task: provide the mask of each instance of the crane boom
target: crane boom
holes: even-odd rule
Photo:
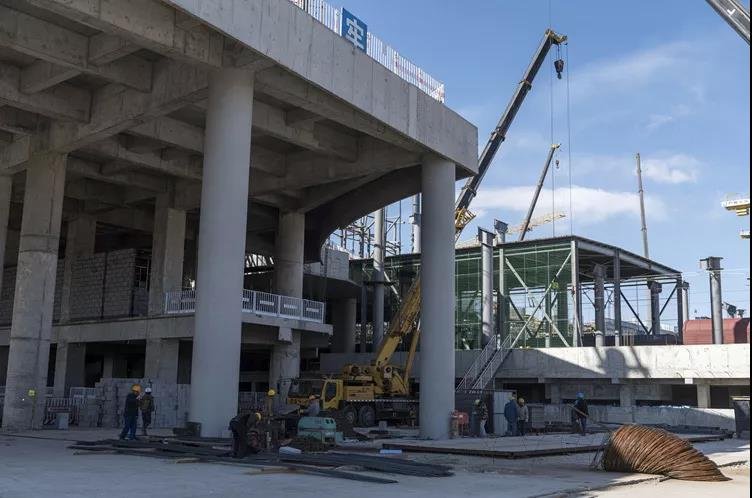
[[[518,241],[523,241],[528,231],[531,219],[537,204],[537,202],[555,152],[560,146],[560,144],[552,144],[550,148],[543,168],[534,192],[534,194],[525,219],[523,222]]]
[[[496,127],[491,134],[480,156],[479,161],[478,173],[467,180],[456,201],[456,212],[467,210],[477,193],[478,188],[481,183],[508,131],[528,93],[532,87],[532,84],[552,45],[559,45],[565,43],[568,38],[564,35],[560,35],[549,29],[545,33],[542,41],[534,55]]]
[[[455,231],[457,240],[465,227],[474,217],[469,207],[480,185],[520,108],[531,88],[534,80],[548,53],[553,45],[559,45],[566,42],[567,37],[556,33],[552,30],[547,29],[541,42],[496,127],[491,134],[479,158],[478,173],[467,180],[456,201],[455,210]],[[398,380],[395,375],[395,368],[389,364],[393,355],[402,340],[412,332],[419,334],[418,325],[421,298],[420,283],[420,275],[417,276],[406,295],[396,315],[392,317],[383,341],[379,346],[373,364],[376,372],[369,370],[379,388],[382,383],[377,381],[387,379],[392,393],[405,394],[409,388],[409,380],[404,376]],[[362,373],[365,369],[349,364],[344,370],[344,375],[353,378]],[[563,68],[563,61],[556,61],[555,66],[559,76]],[[404,368],[403,373],[410,373],[412,354],[408,363]],[[411,353],[417,341],[416,335],[411,343]]]
[[[745,7],[737,0],[706,0],[709,5],[736,31],[743,40],[750,44],[750,18],[749,13]]]

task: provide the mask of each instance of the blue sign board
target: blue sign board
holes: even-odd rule
[[[350,12],[343,8],[342,7],[341,26],[341,36],[353,43],[356,47],[364,52],[367,50],[367,25]]]

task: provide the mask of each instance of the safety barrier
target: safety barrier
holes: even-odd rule
[[[366,53],[373,59],[404,80],[414,85],[433,98],[443,103],[445,99],[445,85],[441,82],[425,72],[421,68],[402,56],[392,47],[384,42],[370,32],[367,32]],[[294,4],[332,31],[341,36],[342,32],[342,11],[322,0],[289,0]]]
[[[280,295],[260,291],[246,290],[242,291],[241,308],[244,313],[254,313],[260,315],[273,316],[283,318],[288,318],[319,323],[324,323],[325,315],[325,304],[321,302]],[[164,314],[182,314],[195,312],[196,290],[184,290],[182,291],[165,292]]]

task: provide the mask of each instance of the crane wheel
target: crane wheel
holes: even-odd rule
[[[358,412],[355,406],[349,404],[344,407],[342,411],[342,415],[345,421],[352,426],[357,425],[358,419]]]
[[[364,427],[373,427],[376,423],[376,412],[373,406],[369,405],[362,405],[358,411],[358,418],[359,426]]]

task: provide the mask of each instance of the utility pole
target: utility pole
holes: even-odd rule
[[[648,240],[646,222],[644,198],[644,192],[642,179],[641,160],[640,152],[636,154],[639,199],[640,203],[641,227],[643,246],[643,256],[647,259],[651,258],[649,255]]]
[[[421,242],[420,238],[421,234],[420,230],[421,206],[421,194],[419,193],[413,196],[413,213],[411,217],[412,231],[411,233],[412,237],[412,253],[421,253]]]

